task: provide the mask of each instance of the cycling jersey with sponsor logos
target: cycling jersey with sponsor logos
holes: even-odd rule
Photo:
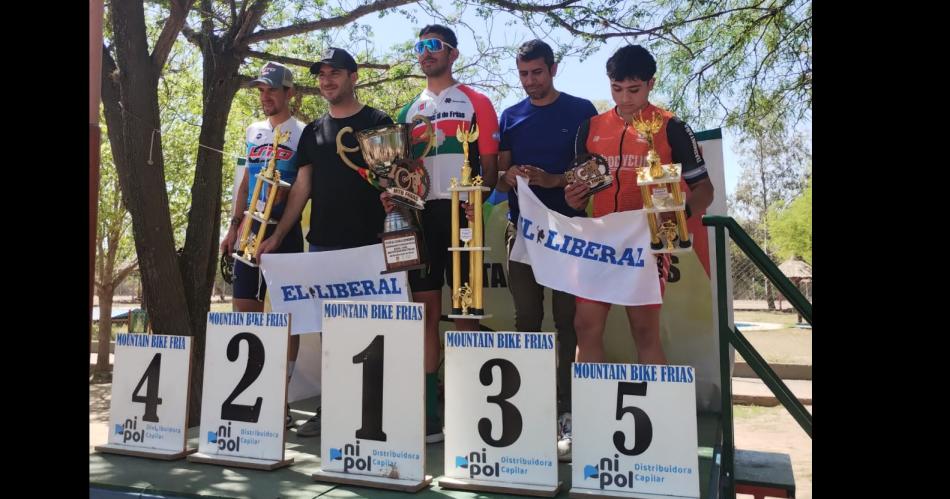
[[[593,195],[593,216],[598,217],[615,212],[641,209],[643,205],[640,189],[637,185],[637,168],[645,166],[649,145],[631,124],[625,122],[614,108],[590,119],[589,123],[579,129],[576,147],[578,154],[585,152],[596,153],[606,157],[614,184]],[[655,148],[663,164],[680,163],[682,167],[681,189],[685,193],[689,192],[688,186],[708,177],[703,157],[692,131],[687,124],[669,112],[649,103],[641,112],[642,119],[651,121],[658,112],[664,123],[654,137]]]
[[[478,125],[478,141],[469,145],[469,157],[473,176],[480,174],[479,155],[497,154],[499,147],[498,120],[495,110],[487,97],[463,84],[455,84],[437,94],[425,89],[412,101],[401,109],[396,122],[410,123],[416,115],[422,115],[431,120],[436,132],[436,142],[423,161],[431,179],[431,187],[427,199],[451,199],[449,189],[451,177],[459,178],[463,160],[463,147],[456,137],[457,129],[469,130],[473,122]],[[412,131],[412,138],[421,142],[414,145],[413,152],[417,158],[424,151],[425,143],[421,139],[425,129],[424,123],[418,122]]]
[[[247,206],[252,206],[252,198],[257,180],[257,174],[266,169],[270,160],[274,156],[273,147],[275,127],[270,126],[269,120],[265,120],[251,124],[246,131],[246,145],[248,184]],[[282,134],[289,132],[287,140],[279,145],[276,154],[276,167],[279,172],[282,181],[293,184],[297,174],[298,157],[297,152],[298,146],[305,124],[292,117],[287,121],[278,125]],[[271,212],[271,218],[279,219],[283,212],[289,189],[283,188],[279,191]],[[258,197],[257,205],[259,210],[263,210],[266,198],[264,190],[270,186],[265,183]]]

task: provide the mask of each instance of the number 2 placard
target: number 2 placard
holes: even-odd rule
[[[199,453],[189,456],[190,461],[268,469],[288,465],[293,460],[284,460],[285,429],[284,424],[287,378],[287,353],[290,324],[288,314],[270,313],[238,313],[210,312],[208,317],[199,441]]]

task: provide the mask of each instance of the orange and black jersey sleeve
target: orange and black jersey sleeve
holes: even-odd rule
[[[700,148],[689,125],[675,116],[668,121],[666,131],[668,142],[671,148],[672,162],[682,164],[682,175],[687,184],[691,186],[703,179],[708,178],[705,162],[702,156]]]

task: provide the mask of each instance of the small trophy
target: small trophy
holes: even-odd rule
[[[485,314],[483,303],[483,253],[491,248],[483,246],[484,237],[483,228],[483,193],[491,190],[484,186],[481,176],[471,177],[471,169],[469,161],[469,144],[477,140],[479,131],[474,122],[467,132],[459,125],[456,135],[457,140],[462,144],[464,160],[461,170],[461,182],[456,178],[452,178],[449,190],[451,194],[451,245],[448,249],[452,254],[452,309],[449,318],[478,319],[492,317]],[[460,229],[459,218],[460,192],[469,192],[469,201],[474,209],[472,228]],[[461,252],[468,252],[469,262],[469,274],[463,284],[461,273]],[[460,246],[460,240],[464,241],[464,246]]]
[[[606,159],[602,156],[598,154],[583,154],[576,157],[573,161],[571,166],[565,173],[565,178],[568,183],[572,183],[578,181],[587,183],[591,194],[598,192],[612,185],[613,180],[609,173],[609,169]]]
[[[230,255],[235,259],[239,260],[251,267],[257,267],[259,263],[256,254],[259,246],[264,237],[267,226],[279,223],[276,219],[270,219],[270,214],[280,188],[289,188],[290,184],[280,179],[280,171],[275,168],[279,145],[287,141],[291,135],[289,131],[281,133],[279,126],[274,130],[274,140],[267,168],[257,174],[257,181],[251,198],[255,204],[246,209],[239,241],[238,250]],[[249,235],[253,224],[251,220],[259,221],[259,227],[257,233],[253,236]],[[269,185],[262,200],[261,196],[265,182]]]
[[[649,149],[646,160],[647,165],[637,169],[637,184],[641,190],[644,208],[647,214],[651,240],[651,250],[655,253],[668,253],[688,251],[692,244],[687,230],[685,212],[685,198],[681,189],[681,164],[663,164],[655,148],[654,137],[663,125],[663,117],[657,112],[652,119],[639,118],[633,121],[633,125],[639,134],[644,137],[649,145]],[[658,226],[657,214],[663,212],[675,212],[676,221],[667,221]],[[673,245],[673,240],[678,240],[678,248]]]
[[[435,135],[430,120],[424,116],[417,115],[412,122],[424,122],[426,126],[426,146],[419,159],[413,159],[411,151],[411,132],[413,125],[403,123],[382,125],[354,133],[360,146],[353,148],[345,147],[342,142],[344,134],[353,132],[351,127],[345,127],[339,131],[336,138],[337,152],[343,161],[376,188],[391,193],[391,200],[398,206],[386,216],[381,237],[386,265],[385,273],[411,270],[426,267],[426,257],[418,225],[409,221],[418,218],[418,210],[424,209],[424,201],[430,189],[430,178],[421,160],[431,150]],[[362,168],[352,162],[345,153],[360,152],[369,168]]]

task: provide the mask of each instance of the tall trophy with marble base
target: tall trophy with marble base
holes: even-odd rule
[[[231,256],[251,267],[257,267],[259,263],[256,253],[261,242],[264,238],[268,225],[276,225],[278,220],[269,218],[280,188],[288,189],[291,185],[280,178],[280,171],[275,167],[280,144],[286,142],[290,136],[290,131],[281,133],[279,126],[274,130],[274,140],[270,158],[267,168],[257,174],[257,179],[251,199],[253,204],[245,210],[241,233],[238,242],[238,249]],[[259,227],[255,235],[251,235],[252,223],[251,219],[259,222]],[[260,199],[263,190],[265,199]],[[268,187],[264,187],[266,183]]]
[[[448,249],[452,254],[452,309],[449,317],[455,319],[480,319],[492,317],[485,313],[483,301],[483,270],[484,252],[492,249],[484,246],[483,219],[483,194],[491,189],[484,186],[481,176],[471,177],[471,169],[469,161],[469,144],[476,141],[478,137],[478,128],[473,124],[470,130],[464,131],[460,125],[455,136],[463,147],[464,162],[461,171],[461,181],[453,176],[449,190],[451,194],[451,245]],[[468,193],[468,201],[474,208],[472,227],[461,229],[459,220],[460,195],[463,191]],[[464,281],[461,272],[461,259],[464,252],[469,260],[469,272]],[[460,246],[460,242],[464,242],[464,246]]]
[[[649,145],[649,149],[646,160],[647,165],[637,169],[637,184],[641,190],[644,210],[647,214],[651,240],[651,252],[656,253],[677,253],[691,251],[691,237],[687,230],[685,211],[685,196],[681,188],[682,165],[678,163],[670,164],[663,164],[655,148],[654,136],[662,127],[663,117],[656,113],[652,119],[634,119],[633,125],[640,135],[646,139]],[[665,212],[675,212],[675,221],[671,220],[660,222],[658,215]]]

